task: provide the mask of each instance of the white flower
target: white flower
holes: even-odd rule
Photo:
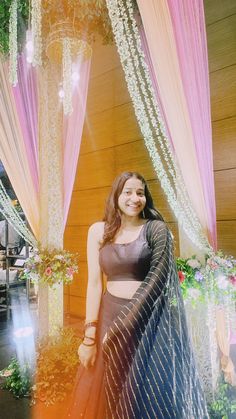
[[[193,299],[195,299],[199,298],[199,297],[201,294],[200,290],[199,290],[195,288],[189,288],[188,291],[188,296]]]
[[[196,259],[191,259],[187,261],[187,264],[194,269],[199,268],[201,267],[201,263]]]
[[[60,254],[59,255],[55,255],[54,258],[55,259],[59,260],[63,260],[64,258],[64,256]]]
[[[34,258],[34,261],[39,263],[43,261],[42,260],[39,255],[36,254]]]
[[[218,287],[218,288],[223,290],[227,289],[227,288],[229,284],[227,280],[225,275],[219,275],[216,279]]]
[[[34,282],[38,282],[40,278],[40,276],[38,274],[34,273],[30,273],[31,280]]]

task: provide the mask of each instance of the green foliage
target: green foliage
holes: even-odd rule
[[[4,378],[3,388],[9,390],[16,398],[31,396],[34,404],[38,399],[47,405],[52,404],[58,401],[62,401],[68,393],[72,389],[78,366],[79,361],[77,351],[81,339],[77,336],[72,328],[65,328],[60,330],[56,336],[48,337],[39,343],[37,349],[36,371],[34,373],[26,364],[21,366],[16,358],[12,358],[10,364],[4,370],[0,371],[0,376]]]
[[[3,389],[6,389],[13,393],[13,395],[17,398],[25,397],[29,397],[31,392],[31,372],[29,366],[25,365],[21,366],[18,360],[14,357],[11,361],[7,368],[1,371],[1,376],[6,378],[3,384]]]
[[[217,393],[215,397],[215,401],[211,403],[209,407],[208,408],[209,414],[211,419],[227,419],[229,418],[231,414],[236,412],[236,388],[227,383],[223,380],[222,376],[219,384]]]
[[[10,8],[12,0],[1,0],[0,3],[0,53],[7,55],[9,52],[9,30]],[[29,0],[18,0],[18,25],[17,29],[18,37],[18,50],[20,51],[24,45],[25,35],[28,26],[29,12]]]

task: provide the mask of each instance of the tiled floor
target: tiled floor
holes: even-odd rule
[[[8,311],[1,311],[0,322],[0,369],[7,367],[12,357],[18,355],[18,357],[23,358],[31,355],[32,345],[34,338],[33,336],[33,320],[35,312],[35,304],[31,304],[30,309],[23,286],[11,288],[10,295],[10,309]],[[26,419],[30,418],[30,408],[29,399],[26,398],[16,399],[9,391],[0,389],[0,419]],[[32,329],[27,329],[30,334],[24,341],[19,333],[21,333],[24,327],[32,328]]]

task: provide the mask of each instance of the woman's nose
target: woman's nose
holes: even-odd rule
[[[139,196],[135,193],[131,195],[131,198],[132,202],[138,202],[139,200]]]

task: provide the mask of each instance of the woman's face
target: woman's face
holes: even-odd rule
[[[128,179],[125,183],[122,191],[118,199],[118,206],[122,213],[128,216],[136,217],[140,215],[146,204],[145,189],[144,185],[143,185],[142,181],[134,177]]]

